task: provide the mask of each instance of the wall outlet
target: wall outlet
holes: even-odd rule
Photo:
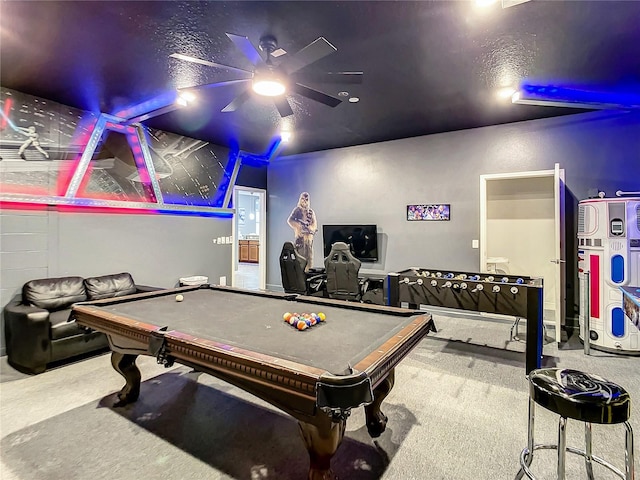
[[[479,240],[477,239],[473,239],[472,242],[472,248],[474,249],[478,249],[479,247]]]
[[[221,276],[219,280],[219,285],[222,286],[227,286],[226,279],[227,281],[226,276]]]

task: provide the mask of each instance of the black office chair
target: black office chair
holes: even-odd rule
[[[282,283],[285,293],[292,293],[304,295],[321,295],[324,285],[324,275],[308,275],[305,271],[307,264],[307,259],[299,255],[291,242],[285,242],[279,258]]]
[[[362,262],[353,256],[348,245],[343,242],[337,242],[332,245],[330,253],[324,260],[326,276],[326,289],[327,293],[330,298],[345,300],[360,301],[363,293],[363,282],[359,279],[358,275]]]

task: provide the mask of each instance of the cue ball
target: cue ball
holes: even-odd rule
[[[177,296],[176,294],[175,300],[178,302],[182,302],[184,300],[184,296],[182,294],[178,294]]]

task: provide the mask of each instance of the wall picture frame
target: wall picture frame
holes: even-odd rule
[[[450,221],[450,204],[411,204],[407,206],[407,221]]]

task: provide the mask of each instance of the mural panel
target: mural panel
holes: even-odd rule
[[[0,89],[0,186],[4,192],[23,193],[38,195],[57,195],[60,182],[67,178],[75,160],[82,151],[88,137],[97,119],[95,115],[7,89]]]
[[[141,205],[152,204],[160,200],[166,205],[225,208],[224,200],[238,155],[225,147],[171,133],[144,127],[139,133],[115,117],[109,117],[106,128],[98,141],[74,198],[98,199],[116,202],[135,202]],[[100,116],[11,90],[2,88],[0,92],[0,193],[24,194],[34,198],[42,197],[42,203],[50,203],[50,197],[59,197],[64,204],[64,195]],[[162,199],[156,199],[147,166],[152,165]]]

